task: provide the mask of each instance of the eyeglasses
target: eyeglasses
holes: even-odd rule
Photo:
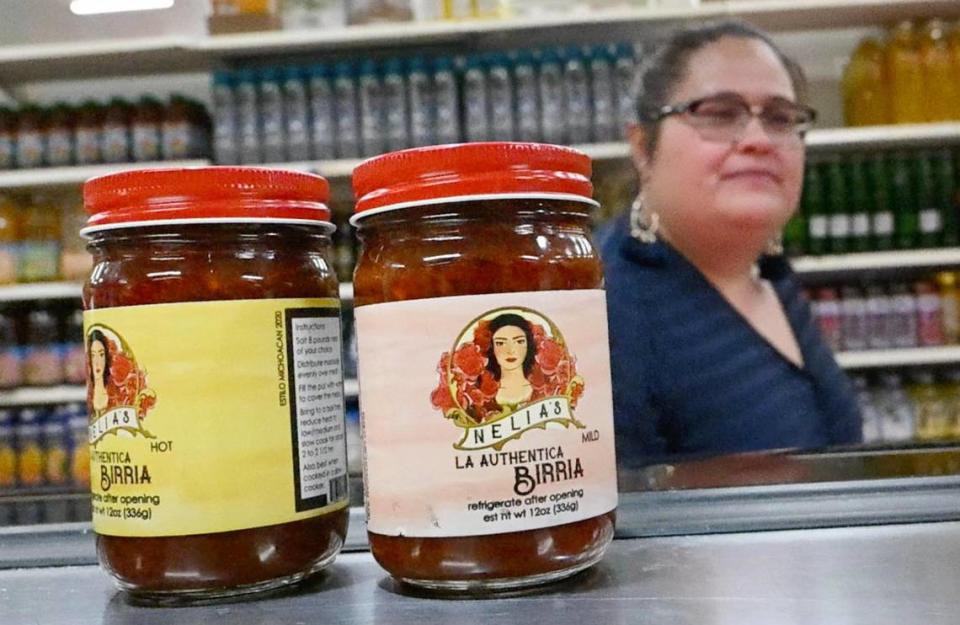
[[[816,110],[780,97],[771,98],[762,105],[751,105],[740,95],[733,93],[721,93],[673,105],[665,106],[644,117],[651,122],[658,122],[672,115],[680,116],[699,133],[704,140],[721,143],[734,143],[742,140],[749,123],[754,117],[759,119],[765,132],[772,142],[783,147],[799,147],[805,134],[811,127],[816,118]]]

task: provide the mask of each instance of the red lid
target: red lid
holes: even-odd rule
[[[329,185],[325,179],[314,174],[272,169],[244,167],[201,167],[195,168],[133,170],[89,179],[83,186],[84,205],[89,216],[83,235],[100,230],[166,223],[220,223],[241,222],[326,224],[330,219],[330,211],[326,204],[329,197]]]
[[[592,199],[591,162],[588,156],[574,149],[546,144],[506,142],[445,145],[411,149],[387,154],[364,161],[353,172],[353,187],[357,199],[354,220],[373,213],[425,204],[484,199],[528,198],[561,199],[596,204]]]

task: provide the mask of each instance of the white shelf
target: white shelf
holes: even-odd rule
[[[86,387],[82,385],[63,385],[51,387],[25,387],[10,391],[0,391],[0,406],[17,406],[60,404],[72,402],[86,402]]]
[[[0,171],[0,189],[55,187],[60,186],[79,185],[91,178],[112,173],[137,169],[153,168],[168,169],[173,168],[196,167],[210,164],[209,160],[199,159],[193,160],[106,164],[47,168],[4,170]]]
[[[943,143],[960,143],[960,123],[932,123],[928,124],[912,124],[811,130],[808,134],[806,143],[809,151],[844,148],[850,149],[865,148],[881,148],[927,146]]]
[[[857,253],[817,256],[804,256],[792,260],[791,264],[795,272],[802,274],[830,273],[915,267],[940,267],[960,264],[960,248],[929,249],[880,252]]]
[[[841,352],[836,355],[838,364],[845,369],[855,369],[943,364],[960,363],[960,346],[906,348],[883,350],[871,350],[847,352]]]
[[[35,283],[0,286],[0,302],[10,302],[57,299],[80,299],[82,292],[82,283],[76,282],[49,282],[45,283]]]
[[[258,32],[196,37],[168,37],[26,45],[0,47],[0,73],[7,84],[22,82],[101,76],[204,71],[231,59],[314,52],[350,50],[380,50],[386,47],[410,47],[441,44],[476,47],[504,47],[549,44],[593,38],[609,40],[632,40],[654,32],[666,24],[674,22],[736,16],[771,31],[797,31],[829,28],[834,29],[886,25],[901,19],[936,17],[951,19],[960,17],[960,4],[954,0],[731,0],[717,1],[691,8],[671,9],[645,8],[587,12],[536,19],[480,20],[394,23],[294,31]]]

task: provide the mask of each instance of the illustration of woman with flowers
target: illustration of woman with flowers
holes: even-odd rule
[[[88,355],[90,366],[91,407],[94,415],[98,416],[103,414],[110,406],[110,395],[108,389],[108,385],[111,363],[111,356],[106,336],[99,330],[94,330],[90,335],[88,347]]]
[[[530,323],[520,315],[509,313],[495,317],[490,321],[489,330],[491,337],[490,345],[487,351],[487,368],[499,385],[495,398],[498,405],[513,410],[530,400],[534,390],[530,378],[536,359],[536,344]]]

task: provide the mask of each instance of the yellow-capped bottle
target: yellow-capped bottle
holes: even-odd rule
[[[876,38],[865,38],[858,46],[845,70],[842,83],[846,124],[850,126],[882,125],[890,123],[889,98],[887,91],[886,70],[883,45]]]
[[[946,37],[951,56],[953,72],[952,80],[960,91],[960,21],[957,21]],[[960,120],[960,99],[952,101],[951,112],[951,119],[956,120]]]
[[[886,51],[886,60],[892,119],[893,123],[921,123],[926,121],[926,113],[923,68],[915,29],[911,21],[905,21],[898,24],[891,33],[891,38]]]
[[[935,19],[928,22],[921,33],[919,46],[923,70],[924,86],[926,98],[926,120],[931,122],[948,121],[954,118],[954,109],[960,98],[960,82],[958,82],[950,47],[946,38],[945,25],[942,20]]]

